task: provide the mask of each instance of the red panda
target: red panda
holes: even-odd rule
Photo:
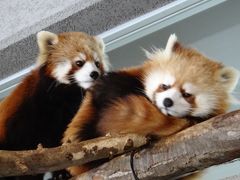
[[[22,81],[11,94],[0,103],[0,149],[11,150],[24,150],[35,149],[40,142],[45,147],[54,147],[60,145],[63,133],[72,118],[78,109],[86,92],[104,72],[108,70],[108,62],[104,50],[104,42],[98,37],[89,35],[82,32],[71,32],[56,34],[46,31],[42,31],[37,34],[37,40],[39,48],[39,55],[37,61],[37,66]]]
[[[238,72],[234,68],[226,67],[222,64],[209,59],[193,49],[183,47],[177,40],[176,35],[171,35],[165,49],[157,49],[152,53],[146,52],[148,59],[144,64],[139,66],[108,73],[108,74],[100,78],[87,94],[79,110],[69,125],[64,134],[63,143],[72,142],[77,142],[102,136],[108,133],[136,133],[146,135],[168,136],[177,132],[197,122],[203,121],[209,118],[225,112],[230,102],[230,93],[235,88],[238,78]],[[94,162],[78,167],[71,167],[68,169],[72,175],[80,174],[95,166]]]

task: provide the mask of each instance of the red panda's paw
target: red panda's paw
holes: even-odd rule
[[[67,169],[72,176],[76,176],[86,172],[91,169],[87,166],[74,166],[67,168]]]

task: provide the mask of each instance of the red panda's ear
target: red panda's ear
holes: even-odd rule
[[[101,51],[102,58],[103,68],[105,72],[108,72],[110,70],[111,66],[110,62],[109,62],[107,54],[106,56],[105,48],[105,44],[102,38],[98,36],[94,36],[94,38],[98,45]]]
[[[219,81],[227,91],[228,92],[232,92],[235,88],[238,82],[239,78],[239,71],[236,69],[232,67],[224,67],[220,69],[218,76]]]
[[[58,35],[51,32],[45,31],[41,31],[37,33],[37,41],[39,49],[39,55],[38,57],[37,64],[40,65],[44,64],[46,62],[49,49],[50,46],[58,43]]]
[[[147,58],[151,60],[169,60],[171,57],[173,52],[175,52],[175,48],[177,48],[178,44],[180,47],[180,45],[177,40],[177,36],[175,34],[171,34],[169,37],[169,38],[166,45],[165,49],[160,49],[154,48],[153,47],[152,52],[150,52],[144,49],[142,50],[144,51]]]
[[[168,39],[164,52],[168,58],[169,57],[170,57],[173,52],[175,52],[176,49],[178,45],[180,45],[178,42],[176,34],[171,34]]]
[[[94,37],[97,43],[102,51],[105,52],[105,44],[103,40],[103,39],[98,36],[96,36]]]

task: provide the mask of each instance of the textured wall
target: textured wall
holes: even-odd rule
[[[54,32],[73,31],[84,31],[91,34],[98,34],[114,27],[136,17],[172,2],[173,0],[94,0],[67,0],[69,1],[61,0],[34,0],[36,1],[28,0],[10,0],[12,1],[4,0],[0,0],[0,30],[1,28],[0,37],[0,80],[16,72],[33,64],[37,53],[37,49],[35,35],[39,30],[46,29]]]

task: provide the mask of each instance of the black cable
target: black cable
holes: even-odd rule
[[[137,175],[134,169],[134,157],[135,153],[141,151],[143,149],[148,148],[146,147],[151,147],[154,143],[155,141],[159,140],[159,137],[152,135],[147,135],[146,137],[147,139],[147,141],[146,145],[143,146],[136,149],[132,151],[131,150],[130,159],[130,165],[133,176],[135,180],[140,180],[140,179]]]
[[[131,170],[133,174],[134,179],[136,180],[140,180],[137,175],[134,169],[134,156],[136,152],[137,151],[133,150],[130,155],[130,162]]]

